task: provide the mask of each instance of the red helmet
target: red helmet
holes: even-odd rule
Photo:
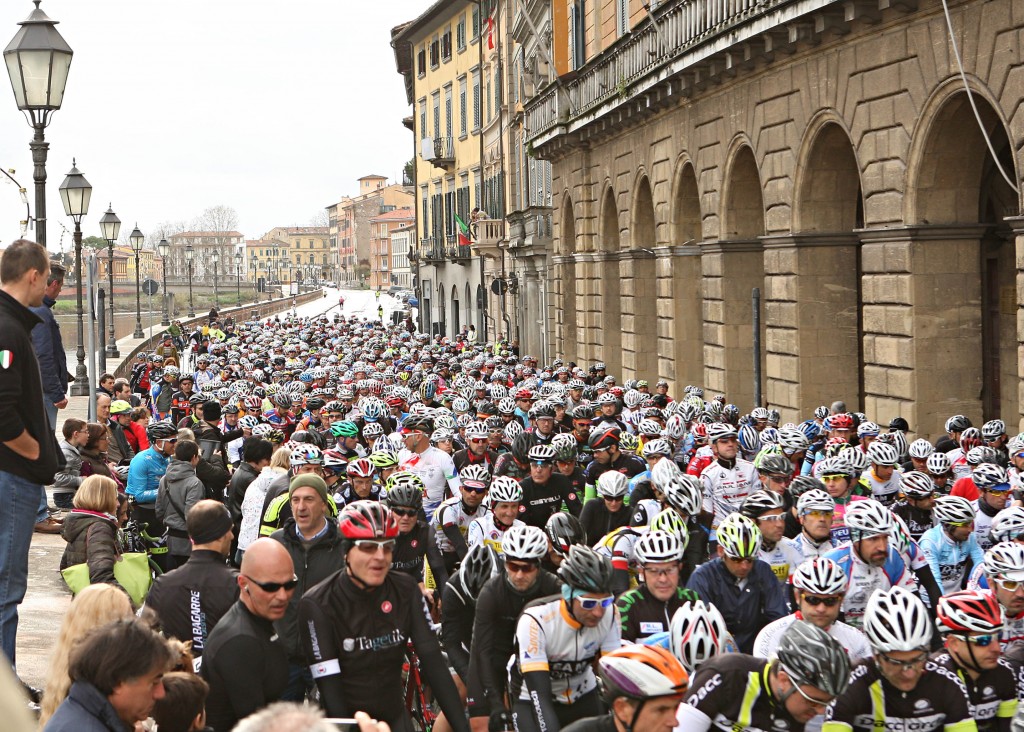
[[[706,440],[707,436],[707,423],[699,423],[693,426],[692,431],[696,438],[702,439]]]
[[[398,524],[393,514],[379,502],[370,500],[361,500],[346,505],[339,517],[339,530],[343,537],[350,540],[358,540],[363,539],[378,540],[396,538],[399,533]]]
[[[978,590],[966,590],[951,593],[940,598],[937,607],[937,624],[939,631],[945,633],[954,632],[995,633],[1000,631],[1006,622],[1002,608],[994,594]]]
[[[853,425],[853,419],[852,415],[845,413],[838,413],[828,418],[829,424],[829,429],[833,430],[838,429],[852,429]]]

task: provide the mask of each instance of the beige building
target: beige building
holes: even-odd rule
[[[339,268],[338,281],[352,287],[361,283],[369,284],[371,273],[370,251],[372,234],[370,219],[396,209],[413,206],[413,193],[408,187],[397,184],[388,184],[385,176],[367,175],[357,180],[359,192],[355,197],[342,197],[339,202],[326,207],[330,223],[328,231],[328,246],[336,248]]]
[[[188,278],[188,268],[185,255],[187,246],[193,247],[192,274],[193,282],[212,285],[215,277],[229,277],[234,279],[240,265],[236,262],[235,253],[244,247],[244,236],[238,231],[213,232],[189,231],[175,234],[168,238],[170,249],[167,276],[179,282]],[[215,251],[219,256],[219,261],[215,263],[212,255]],[[130,267],[134,268],[134,258]]]
[[[392,277],[391,266],[392,262],[391,241],[392,232],[398,229],[415,223],[415,214],[411,206],[390,211],[370,219],[371,238],[370,251],[370,278],[369,285],[370,289],[385,291],[398,282]]]
[[[290,265],[284,268],[283,281],[316,284],[322,281],[334,281],[336,277],[337,250],[331,248],[329,227],[275,227],[262,236],[262,240],[281,242]]]

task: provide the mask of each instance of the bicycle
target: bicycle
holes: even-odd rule
[[[430,732],[440,713],[436,703],[429,695],[421,677],[419,661],[412,643],[408,642],[406,660],[403,666],[403,677],[405,685],[405,707],[413,723],[414,729],[424,732]]]
[[[165,572],[154,557],[162,557],[168,554],[168,550],[166,536],[154,537],[148,533],[149,523],[141,523],[134,518],[130,517],[121,532],[122,544],[126,552],[146,553],[148,557],[148,562],[154,579]],[[133,505],[135,501],[129,500],[129,506]]]

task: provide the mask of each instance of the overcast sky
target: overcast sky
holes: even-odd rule
[[[356,190],[356,178],[374,172],[395,179],[414,150],[410,133],[400,122],[410,111],[389,42],[389,28],[418,16],[431,0],[306,0],[287,2],[280,0],[44,0],[41,5],[74,51],[63,107],[54,113],[46,137],[50,144],[47,188],[48,248],[56,252],[62,233],[61,224],[73,228],[60,203],[58,189],[74,158],[94,189],[92,205],[82,227],[86,235],[98,235],[98,220],[110,202],[129,232],[136,221],[145,234],[163,221],[190,220],[212,205],[228,205],[238,211],[241,232],[253,239],[277,225],[307,225],[319,209]],[[12,169],[34,205],[30,140],[33,133],[15,103],[6,72],[0,75],[0,168]],[[0,247],[17,237],[24,210],[15,187],[3,177],[0,181]],[[34,7],[29,0],[0,1],[0,42],[5,47]],[[65,234],[63,246],[69,249],[71,236]]]

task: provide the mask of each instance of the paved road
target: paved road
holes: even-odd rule
[[[57,630],[70,601],[70,594],[65,587],[57,569],[65,546],[64,540],[58,535],[35,534],[30,552],[28,593],[21,607],[18,640],[18,671],[22,679],[34,686],[42,687]],[[297,307],[297,314],[304,317],[313,317],[325,313],[330,317],[336,312],[339,295],[345,296],[344,315],[376,319],[378,303],[373,292],[364,290],[337,290],[330,288],[326,297]],[[87,399],[83,397],[72,397],[68,409],[61,412],[61,418],[73,417],[86,418]],[[386,320],[392,311],[401,306],[397,300],[387,295],[381,295],[379,304],[384,306]],[[72,351],[69,363],[74,368],[75,359]]]

